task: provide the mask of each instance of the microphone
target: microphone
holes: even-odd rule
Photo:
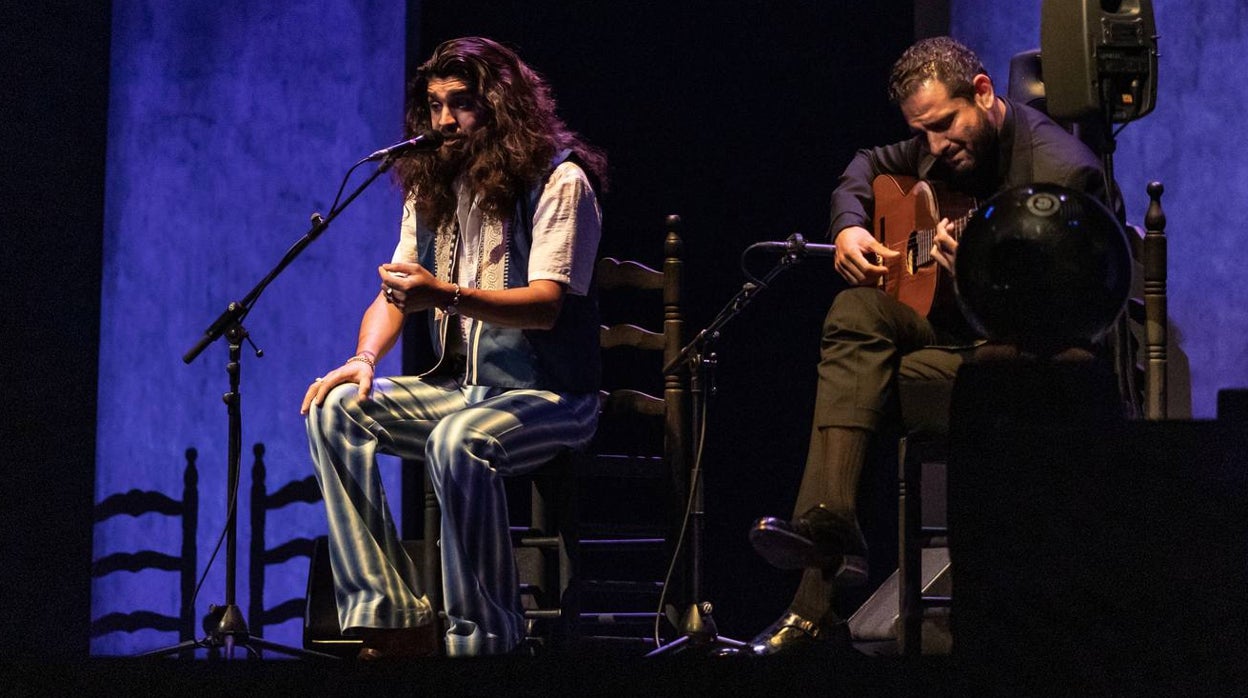
[[[831,244],[808,243],[800,233],[795,233],[783,242],[776,241],[755,243],[756,247],[781,250],[786,254],[798,258],[807,256],[818,257],[834,257],[836,252],[836,246]]]
[[[378,150],[369,155],[365,160],[369,161],[387,158],[391,158],[415,152],[425,152],[435,150],[444,143],[444,135],[439,131],[428,130],[423,132],[412,138]]]

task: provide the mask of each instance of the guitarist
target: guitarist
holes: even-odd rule
[[[816,405],[808,456],[792,519],[768,517],[757,520],[750,531],[751,544],[772,566],[803,571],[801,582],[787,612],[750,642],[756,654],[771,654],[813,644],[842,645],[849,641],[848,627],[834,612],[835,589],[867,582],[867,547],[859,527],[855,498],[869,440],[884,425],[906,420],[907,394],[924,394],[923,386],[945,386],[943,398],[947,414],[948,386],[961,363],[968,358],[977,339],[959,313],[935,309],[926,317],[876,287],[889,270],[884,264],[903,254],[880,243],[870,229],[874,210],[873,180],[883,174],[928,180],[980,201],[1004,189],[1036,182],[1051,182],[1088,193],[1109,204],[1101,161],[1087,146],[1039,111],[1000,96],[975,53],[947,36],[922,40],[905,51],[892,70],[888,92],[915,135],[898,143],[858,151],[846,168],[832,196],[830,234],[836,245],[835,270],[852,286],[836,295],[823,326]],[[946,218],[937,224],[931,256],[952,275],[957,244]]]

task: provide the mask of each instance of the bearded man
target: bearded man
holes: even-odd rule
[[[532,471],[561,451],[587,444],[596,429],[599,379],[597,309],[589,288],[602,224],[594,187],[605,182],[605,157],[564,126],[545,80],[509,49],[487,38],[469,37],[446,41],[418,71],[406,121],[412,135],[433,128],[445,138],[438,152],[399,160],[394,170],[407,196],[398,244],[390,262],[378,266],[382,289],[364,313],[353,355],[310,385],[302,403],[317,475],[327,507],[330,555],[341,628],[362,638],[361,660],[429,655],[438,651],[437,618],[419,584],[416,567],[402,547],[386,502],[375,457],[378,451],[424,462],[441,507],[441,558],[447,622],[445,649],[450,656],[509,653],[523,640],[524,626],[502,477]],[[396,344],[409,313],[426,311],[439,361],[434,369],[420,376],[374,377],[375,363]]]
[[[1053,183],[1087,193],[1110,206],[1105,174],[1099,159],[1089,148],[1041,112],[996,94],[993,83],[975,53],[947,36],[922,40],[905,51],[893,68],[888,91],[915,136],[899,143],[859,151],[844,171],[833,194],[830,233],[836,244],[835,268],[851,287],[837,294],[824,322],[815,411],[808,455],[792,519],[765,517],[756,521],[749,534],[754,548],[775,567],[804,570],[801,582],[786,614],[752,640],[753,652],[764,655],[831,640],[844,645],[849,631],[834,609],[835,589],[867,582],[867,548],[858,523],[857,492],[869,441],[887,425],[907,424],[906,395],[941,395],[935,384],[948,385],[962,363],[970,357],[978,338],[955,307],[937,307],[925,316],[876,287],[889,270],[886,264],[904,253],[879,242],[870,230],[875,212],[874,182],[877,175],[896,175],[943,184],[943,189],[980,202],[1008,188],[1039,182]],[[948,218],[938,222],[929,255],[951,275],[958,244]]]

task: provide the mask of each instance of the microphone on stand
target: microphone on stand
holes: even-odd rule
[[[412,138],[378,150],[369,155],[365,160],[369,161],[387,158],[392,158],[411,153],[432,151],[441,146],[444,141],[444,135],[439,131],[430,130],[423,132]]]
[[[784,241],[772,241],[755,243],[752,247],[780,250],[786,254],[795,258],[800,258],[808,256],[817,257],[834,257],[836,252],[836,246],[831,244],[808,243],[800,233],[795,233]]]
[[[769,281],[782,269],[798,263],[806,257],[834,257],[836,253],[836,246],[832,244],[808,243],[800,233],[795,233],[784,241],[765,241],[753,243],[742,253],[740,261],[742,271],[748,280],[759,288],[766,288]],[[761,249],[778,251],[782,254],[776,266],[765,278],[758,278],[750,272],[746,260],[751,253]]]

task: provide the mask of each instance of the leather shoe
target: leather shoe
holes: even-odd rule
[[[835,647],[848,646],[850,639],[848,626],[843,620],[832,623],[817,623],[804,618],[793,612],[788,612],[754,638],[747,644],[755,655],[764,656],[806,648],[821,646]]]
[[[856,523],[820,505],[810,510],[791,522],[774,517],[764,517],[754,522],[749,535],[752,546],[770,564],[781,569],[817,568],[829,571],[834,581],[841,586],[855,586],[865,583],[868,571],[866,542]]]
[[[366,662],[390,660],[404,660],[436,656],[439,646],[439,638],[436,624],[432,623],[426,625],[408,628],[367,629],[362,636],[363,644],[357,656],[358,660]]]

